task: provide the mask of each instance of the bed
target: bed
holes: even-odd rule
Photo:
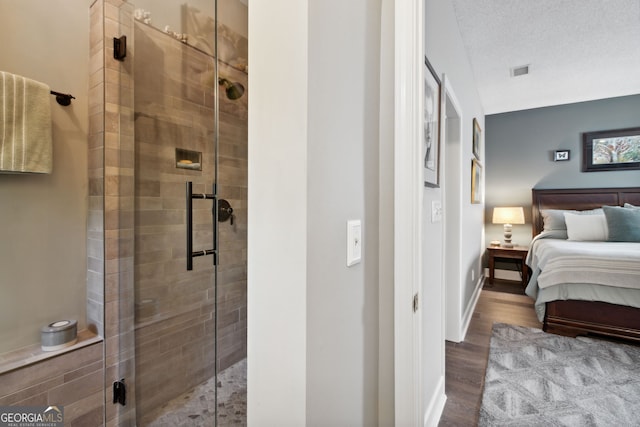
[[[640,243],[608,244],[620,252],[603,263],[614,267],[611,281],[603,287],[602,276],[585,271],[591,267],[597,272],[597,262],[590,262],[588,257],[595,256],[591,251],[597,251],[596,246],[605,247],[607,243],[589,245],[576,249],[577,253],[565,256],[565,260],[583,261],[583,266],[566,266],[577,274],[568,281],[577,283],[558,283],[564,276],[550,272],[552,261],[557,259],[553,252],[539,253],[542,247],[547,251],[562,251],[564,243],[575,247],[561,235],[546,236],[550,232],[544,230],[543,212],[549,220],[549,210],[565,210],[588,211],[607,206],[640,205],[640,187],[627,188],[581,189],[532,189],[532,216],[534,240],[527,261],[532,270],[532,275],[526,290],[527,294],[536,300],[536,310],[545,331],[570,336],[593,334],[626,339],[640,343],[640,262],[628,259],[627,252],[640,253]],[[620,263],[619,268],[631,268],[625,273],[618,274],[616,263]],[[544,276],[546,288],[540,288],[539,283]],[[584,274],[576,280],[583,268]]]

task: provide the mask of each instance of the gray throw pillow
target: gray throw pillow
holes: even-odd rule
[[[598,208],[597,209],[580,211],[574,210],[546,209],[540,210],[543,220],[543,231],[560,230],[566,230],[567,228],[564,213],[571,213],[583,215],[587,215],[602,214],[602,209]]]
[[[604,206],[603,208],[607,223],[609,235],[608,238],[609,241],[625,242],[640,242],[640,209],[632,209],[620,207]]]
[[[577,211],[567,210],[562,210],[547,209],[543,210],[540,210],[540,214],[542,215],[544,228],[543,226],[543,231],[562,230],[567,230],[564,214],[566,212],[570,212],[574,213]]]

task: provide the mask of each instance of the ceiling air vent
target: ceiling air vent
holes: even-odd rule
[[[522,65],[524,66],[519,66],[511,68],[511,76],[514,77],[525,75],[529,74],[529,65]]]

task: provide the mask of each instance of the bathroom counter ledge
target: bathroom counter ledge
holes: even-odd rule
[[[78,340],[74,345],[55,351],[42,351],[40,344],[36,344],[24,347],[17,350],[5,353],[0,355],[0,375],[29,365],[38,362],[88,346],[97,343],[102,342],[103,338],[86,329],[78,332]]]

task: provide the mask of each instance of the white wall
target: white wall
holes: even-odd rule
[[[268,2],[252,2],[249,12],[249,56],[252,70],[249,74],[249,120],[248,239],[248,424],[255,426],[301,426],[306,424],[307,288],[307,175],[308,33],[308,3],[296,0],[273,0]]]
[[[348,3],[319,1],[308,1],[308,16],[297,1],[269,3],[267,8],[255,3],[250,9],[250,109],[249,160],[249,402],[249,423],[268,425],[275,422],[293,425],[368,425],[377,423],[378,248],[378,89],[380,6],[364,0]],[[349,269],[346,265],[346,220],[358,218],[363,221],[363,261]],[[308,69],[306,60],[308,34]],[[298,408],[291,417],[291,407]]]
[[[378,421],[378,300],[378,236],[379,138],[380,1],[357,0],[346,3],[335,0],[282,0],[266,4],[252,3],[249,12],[250,43],[249,106],[249,244],[248,409],[250,425],[376,425]],[[362,263],[346,267],[346,221],[361,218],[363,226]]]
[[[41,0],[24,0],[17,3],[10,0],[0,0],[0,70],[25,76],[48,84],[53,90],[73,94],[76,98],[68,108],[59,105],[50,97],[53,132],[53,174],[32,174],[0,175],[0,309],[0,353],[40,342],[40,326],[62,318],[76,318],[80,329],[86,325],[86,254],[88,110],[89,44],[89,2],[47,1],[45,8]]]
[[[462,290],[463,279],[464,275],[460,266],[462,261],[461,256],[463,241],[461,237],[462,221],[462,207],[467,201],[462,200],[463,184],[461,175],[463,154],[461,137],[463,133],[462,125],[465,119],[452,88],[445,78],[445,95],[444,99],[445,121],[444,147],[445,181],[445,199],[443,204],[445,229],[445,270],[444,274],[445,300],[445,335],[446,339],[457,342],[461,340],[463,335]]]
[[[444,305],[443,267],[444,257],[442,252],[444,234],[442,221],[431,223],[432,200],[442,201],[442,193],[441,189],[424,188],[423,204],[422,268],[421,305],[423,322],[422,327],[422,343],[423,389],[425,398],[429,398],[429,405],[441,405],[444,401],[438,403],[444,393],[444,378],[445,372],[444,349],[445,343],[443,318],[444,314]],[[428,412],[442,410],[442,408],[427,407]]]
[[[447,256],[460,256],[460,264],[462,281],[459,285],[461,298],[460,305],[462,312],[471,302],[481,277],[481,258],[483,251],[484,240],[483,236],[484,216],[483,204],[471,204],[471,177],[472,141],[472,127],[473,117],[478,120],[482,129],[484,129],[484,115],[475,83],[474,76],[461,40],[452,2],[445,0],[427,0],[425,9],[426,19],[425,50],[428,59],[439,75],[445,74],[457,97],[464,121],[462,125],[463,131],[461,145],[462,157],[460,166],[462,185],[462,202],[460,235],[462,239],[459,255],[456,251],[447,253]],[[441,198],[435,191],[432,196],[426,196],[424,201],[430,205],[426,197]],[[481,161],[484,165],[484,150],[480,155]],[[458,190],[448,187],[446,192]],[[433,248],[439,245],[431,242]],[[444,216],[450,215],[445,211]],[[425,258],[430,257],[425,253]],[[453,195],[448,193],[448,197]]]
[[[379,308],[378,317],[379,330],[378,343],[378,355],[379,359],[378,372],[378,425],[383,426],[392,425],[395,419],[394,346],[395,339],[394,308],[394,269],[395,247],[389,243],[394,241],[394,144],[393,146],[395,126],[392,120],[380,120],[379,165],[378,181],[380,189],[379,197],[379,225],[378,246],[379,260],[378,271],[379,275],[378,304]],[[382,0],[381,21],[380,76],[380,102],[379,109],[381,118],[394,116],[395,89],[395,53],[394,44],[395,22],[394,0]]]
[[[378,314],[378,155],[380,0],[309,0],[308,204],[307,311],[307,425],[330,426],[373,425],[377,424]],[[346,222],[351,219],[362,219],[364,247],[362,262],[351,267],[346,267]]]

